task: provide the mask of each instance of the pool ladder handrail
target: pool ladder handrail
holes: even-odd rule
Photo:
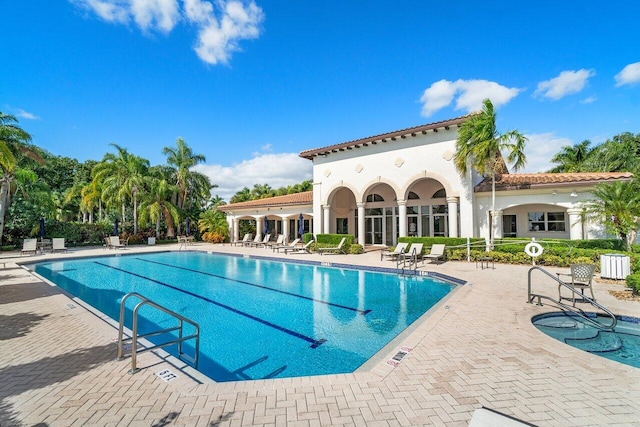
[[[398,272],[401,272],[401,274],[405,274],[405,268],[406,264],[407,254],[403,248],[400,253],[396,258],[396,268]],[[414,275],[417,274],[418,255],[416,250],[414,247],[412,251],[409,255],[409,266],[408,270],[410,273],[412,270]],[[400,263],[402,263],[402,267],[400,267]]]
[[[548,300],[563,310],[571,313],[581,318],[589,323],[596,328],[604,330],[613,330],[617,324],[617,318],[610,310],[585,295],[568,283],[564,282],[556,276],[544,269],[538,266],[534,266],[528,270],[528,297],[527,302],[532,303],[537,298],[538,300],[537,305],[542,306],[542,299]],[[554,298],[544,295],[532,293],[532,272],[536,270],[540,271],[558,283],[559,285],[569,289],[572,293],[580,295],[581,300],[587,302],[607,314],[612,320],[610,325],[601,323],[588,316],[584,311],[578,308],[565,304],[560,300],[555,300]]]
[[[197,323],[160,305],[138,293],[134,292],[130,292],[123,297],[120,304],[120,311],[118,341],[117,358],[115,359],[119,361],[124,359],[123,345],[125,341],[132,341],[131,358],[131,369],[127,372],[132,375],[140,370],[136,367],[137,359],[137,353],[148,351],[174,344],[178,344],[178,358],[193,364],[196,370],[198,366],[199,346],[199,335],[200,329]],[[148,333],[143,335],[138,335],[138,313],[141,307],[148,305],[161,311],[177,319],[179,322],[178,326]],[[135,297],[141,300],[133,309],[132,336],[131,338],[124,339],[124,326],[125,304],[126,300],[131,297]],[[172,332],[177,330],[179,333],[177,339],[138,350],[138,339],[150,337]],[[193,358],[182,352],[182,343],[195,338],[195,353]],[[184,322],[192,325],[195,329],[195,333],[187,336],[183,336],[183,332]]]

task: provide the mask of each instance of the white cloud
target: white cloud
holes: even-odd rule
[[[257,38],[260,33],[260,25],[264,17],[262,10],[252,1],[246,5],[238,1],[230,1],[222,4],[221,16],[217,19],[212,12],[207,18],[201,15],[197,15],[198,22],[201,26],[199,30],[197,45],[194,49],[200,59],[210,64],[227,63],[232,52],[240,50],[239,44],[240,40]]]
[[[527,160],[525,167],[517,172],[522,173],[529,173],[544,172],[556,166],[549,161],[553,156],[559,152],[562,146],[571,146],[575,144],[571,139],[557,136],[552,133],[543,133],[539,134],[532,134],[524,135],[529,139],[524,150]]]
[[[268,184],[275,189],[283,186],[292,185],[312,178],[312,161],[299,157],[298,153],[268,154],[254,155],[251,159],[229,166],[225,166],[217,164],[207,165],[198,165],[193,169],[208,176],[213,184],[219,185],[211,192],[217,194],[228,202],[233,195],[244,187],[252,188],[254,184]]]
[[[591,96],[584,99],[585,100],[579,101],[583,104],[590,104],[596,102],[598,98],[594,96]]]
[[[454,82],[443,79],[432,84],[429,88],[425,90],[420,100],[423,104],[421,114],[426,117],[430,116],[440,109],[450,105],[456,95],[457,95],[455,110],[463,110],[469,112],[480,110],[482,106],[482,101],[488,97],[496,108],[506,104],[521,92],[521,89],[515,88],[508,88],[497,83],[485,80],[464,80],[460,79]]]
[[[587,83],[588,79],[596,75],[594,70],[581,69],[577,71],[562,71],[557,77],[538,83],[537,89],[534,93],[534,97],[538,96],[554,100],[559,100],[565,96],[579,92],[583,90]]]
[[[626,66],[615,76],[616,86],[617,87],[629,84],[628,85],[640,82],[640,61],[635,63],[629,64]]]
[[[264,16],[262,9],[252,0],[218,0],[214,2],[207,0],[182,0],[182,8],[177,0],[68,0],[76,6],[94,13],[100,18],[108,22],[120,24],[128,24],[133,21],[144,33],[156,31],[169,33],[181,19],[196,25],[198,35],[194,49],[199,58],[209,64],[228,63],[232,53],[240,50],[240,41],[259,37]]]
[[[18,109],[16,113],[16,116],[24,119],[31,120],[39,120],[40,118],[34,114],[26,111],[22,109]]]

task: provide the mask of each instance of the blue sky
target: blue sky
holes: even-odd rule
[[[549,158],[563,146],[590,139],[595,145],[621,132],[640,133],[640,36],[637,30],[640,2],[612,0],[603,9],[603,2],[515,1],[312,1],[96,0],[20,1],[0,0],[4,19],[1,28],[4,58],[0,71],[0,111],[18,116],[21,126],[33,135],[33,142],[55,154],[77,158],[100,160],[114,142],[158,165],[165,162],[160,150],[182,136],[195,152],[206,155],[207,165],[201,168],[220,188],[213,191],[228,199],[239,188],[265,182],[276,188],[311,178],[311,162],[297,157],[300,151],[464,115],[479,108],[482,99],[489,96],[498,108],[498,126],[501,131],[516,129],[529,137],[527,173],[549,169]]]

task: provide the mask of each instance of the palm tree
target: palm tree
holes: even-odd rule
[[[611,232],[625,241],[627,247],[627,251],[631,251],[631,244],[635,238],[636,233],[640,224],[640,185],[633,182],[615,182],[611,183],[604,183],[596,186],[593,192],[595,199],[587,204],[587,212],[598,221],[599,221]]]
[[[580,143],[570,146],[565,146],[561,147],[561,151],[552,157],[551,162],[559,165],[548,171],[553,173],[572,172],[580,172],[584,171],[584,167],[585,162],[594,151],[595,149],[590,148],[591,141],[585,140]]]
[[[226,220],[226,216],[223,212],[213,209],[203,211],[200,215],[198,222],[199,229],[201,233],[207,232],[211,232],[215,233],[220,234],[226,237],[228,234],[228,224]]]
[[[490,245],[493,246],[493,238],[495,226],[495,178],[497,174],[507,172],[501,152],[507,152],[507,161],[513,165],[514,171],[522,168],[526,162],[526,157],[524,153],[524,148],[527,138],[515,130],[500,135],[496,127],[496,114],[490,99],[484,99],[482,111],[471,116],[460,126],[456,143],[456,152],[454,156],[454,164],[461,175],[465,177],[470,167],[481,175],[491,177],[492,183],[492,199]]]
[[[177,191],[177,187],[169,183],[159,175],[147,177],[146,182],[147,182],[148,190],[145,194],[140,203],[139,216],[139,221],[144,224],[150,220],[155,223],[156,238],[159,238],[160,222],[163,217],[167,225],[167,234],[172,237],[175,233],[174,228],[179,219],[179,213],[177,207],[170,202],[170,198],[173,193]]]
[[[139,192],[143,189],[144,179],[147,170],[149,166],[149,161],[138,156],[131,154],[124,148],[116,144],[109,144],[117,150],[117,154],[111,153],[105,154],[102,161],[95,166],[93,172],[94,179],[102,184],[102,196],[105,201],[112,204],[120,203],[122,210],[122,221],[125,222],[125,205],[126,201],[131,200],[133,208],[133,216],[134,234],[136,234],[138,221],[137,214],[137,199]]]
[[[175,184],[179,188],[177,206],[181,209],[186,208],[189,190],[195,190],[189,186],[197,183],[198,187],[202,187],[204,177],[209,185],[208,180],[204,175],[190,171],[190,168],[200,163],[204,163],[206,160],[205,156],[201,154],[195,154],[182,138],[177,138],[175,148],[171,147],[164,147],[162,150],[163,154],[167,156],[167,163],[175,168]]]
[[[29,180],[33,180],[34,174],[28,170],[22,170],[19,166],[19,160],[22,156],[30,158],[39,162],[44,163],[42,159],[36,151],[29,146],[31,139],[31,135],[17,125],[18,121],[15,116],[10,115],[0,112],[0,168],[1,172],[0,183],[0,244],[4,232],[5,216],[10,200],[10,194],[11,184],[17,179],[21,177]]]
[[[238,203],[252,200],[252,196],[251,191],[248,187],[244,187],[233,195],[230,200],[230,203]]]

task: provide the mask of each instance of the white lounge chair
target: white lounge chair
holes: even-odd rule
[[[445,244],[433,244],[431,248],[430,253],[423,256],[423,258],[428,259],[430,259],[433,264],[434,261],[441,260],[445,261],[444,260]]]
[[[412,243],[410,247],[403,254],[398,256],[400,258],[404,261],[410,260],[410,264],[417,264],[418,261],[421,260],[424,262],[424,258],[422,254],[423,247],[423,243]]]
[[[111,248],[116,249],[124,249],[126,245],[126,244],[120,242],[120,240],[119,236],[110,236],[109,239]]]
[[[270,240],[271,236],[270,234],[266,234],[263,239],[262,239],[257,242],[252,242],[251,245],[253,247],[258,247],[265,246],[265,248]]]
[[[325,253],[337,253],[342,252],[340,253],[346,254],[346,253],[343,248],[344,245],[347,239],[343,237],[338,245],[339,246],[331,247],[318,248],[318,251],[321,255]]]
[[[246,233],[243,238],[242,240],[237,240],[233,242],[232,241],[232,245],[237,246],[238,244],[243,245],[251,241],[251,238],[252,234],[250,233]]]
[[[55,253],[56,251],[65,252],[68,250],[65,246],[65,239],[63,238],[52,238],[52,252]]]
[[[381,261],[384,259],[395,260],[400,254],[405,253],[409,244],[410,243],[399,242],[401,243],[398,243],[394,250],[395,251],[388,251],[388,249],[381,251]]]
[[[286,248],[285,249],[285,254],[294,253],[304,253],[311,254],[310,247],[314,242],[313,238],[302,247]]]
[[[280,249],[282,249],[286,251],[288,249],[295,249],[300,241],[300,238],[296,238],[290,245],[283,244],[278,246],[274,246],[272,247],[273,251],[281,252],[280,251]]]
[[[21,251],[21,255],[32,252],[35,256],[37,253],[37,239],[31,238],[29,239],[24,239],[23,243],[23,247]]]
[[[252,241],[247,241],[242,243],[243,246],[252,246],[261,243],[262,239],[263,238],[259,235],[261,234],[257,234]]]
[[[265,244],[265,247],[272,247],[275,245],[282,245],[284,242],[284,236],[285,235],[281,234],[277,237],[276,241],[270,241]]]

